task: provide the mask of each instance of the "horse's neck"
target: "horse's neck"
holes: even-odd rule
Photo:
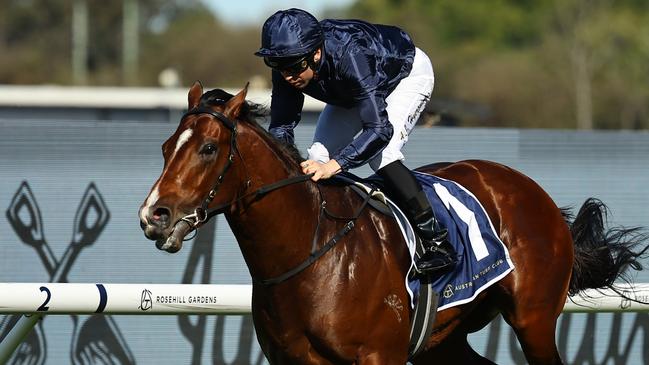
[[[285,186],[264,195],[258,200],[245,202],[239,205],[236,210],[226,215],[232,230],[235,235],[252,275],[259,278],[266,278],[279,273],[284,269],[290,269],[309,255],[320,212],[320,199],[318,190],[312,182],[306,181]],[[239,171],[243,179],[252,182],[247,191],[252,191],[300,174],[299,168],[295,163],[284,160],[288,157],[266,140],[261,140],[262,143],[242,144],[239,147],[245,168]]]
[[[329,254],[319,259],[317,267],[320,272],[337,273],[343,278],[350,272],[337,266],[357,267],[353,262],[362,258],[378,266],[385,265],[387,245],[400,240],[400,230],[394,221],[384,220],[376,227],[378,218],[364,211],[355,224],[364,225],[351,232],[341,233],[349,220],[353,220],[363,205],[361,201],[350,188],[317,185],[309,180],[280,188],[264,195],[261,199],[243,204],[226,215],[231,228],[236,237],[251,274],[255,280],[271,279],[287,273],[306,261],[311,254],[314,245],[320,248],[339,234],[346,234],[346,241],[352,239],[357,242],[375,242],[368,245],[349,245],[338,251],[345,259]],[[243,184],[247,173],[253,185],[248,188],[249,192],[287,178],[302,174],[296,162],[287,162],[287,155],[270,145],[268,140],[262,139],[241,147],[242,158],[248,166],[240,171]],[[409,266],[408,250],[404,247],[400,249],[396,262],[392,259],[386,261],[401,263],[404,276]],[[319,280],[331,280],[330,276],[319,276]],[[326,201],[326,214],[323,208]],[[360,269],[351,271],[360,273]],[[301,281],[291,280],[295,284]]]

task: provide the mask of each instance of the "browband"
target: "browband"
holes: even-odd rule
[[[235,123],[222,113],[214,110],[199,106],[189,110],[183,115],[181,119],[183,119],[187,116],[192,115],[203,114],[207,114],[211,115],[222,122],[224,125],[232,131],[235,130]]]

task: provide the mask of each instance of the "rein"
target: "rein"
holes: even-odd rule
[[[239,152],[236,145],[237,129],[236,121],[232,120],[220,112],[199,106],[191,109],[182,116],[181,120],[190,115],[208,114],[220,121],[231,131],[230,148],[227,161],[220,173],[216,182],[200,206],[196,208],[193,214],[182,217],[179,221],[189,225],[191,230],[195,230],[210,219],[219,214],[226,208],[250,196],[254,196],[253,200],[257,200],[272,191],[294,184],[309,181],[314,174],[301,175],[281,180],[264,186],[252,192],[243,195],[231,202],[221,204],[213,208],[207,208],[215,197],[227,171],[231,166],[234,160],[235,151]],[[312,250],[308,258],[300,264],[280,275],[272,278],[260,280],[253,277],[253,281],[265,286],[275,285],[285,281],[303,271],[330,250],[348,233],[353,229],[356,221],[370,201],[374,188],[368,193],[361,205],[352,217],[343,217],[331,214],[326,208],[326,202],[323,198],[320,190],[318,189],[321,198],[320,211],[313,239]],[[316,249],[320,225],[324,216],[337,220],[347,220],[346,224],[330,239],[320,248]]]
[[[309,181],[314,174],[309,174],[307,175],[301,175],[281,180],[264,186],[252,192],[243,195],[231,202],[221,204],[206,211],[206,221],[219,214],[223,213],[223,209],[227,208],[232,205],[237,203],[250,196],[254,196],[253,201],[260,199],[266,194],[270,192],[281,188],[287,186],[298,183]]]

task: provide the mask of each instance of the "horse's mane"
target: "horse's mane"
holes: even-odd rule
[[[259,104],[246,100],[243,105],[241,110],[240,121],[245,123],[253,129],[257,131],[259,135],[267,141],[269,145],[275,149],[279,154],[299,165],[304,159],[295,145],[289,145],[279,140],[273,136],[256,121],[266,119],[269,114],[267,108]],[[216,89],[205,92],[201,97],[200,102],[201,107],[217,106],[225,104],[233,95],[221,89]]]

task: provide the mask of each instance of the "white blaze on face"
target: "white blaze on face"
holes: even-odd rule
[[[156,204],[158,199],[159,199],[159,192],[158,185],[157,183],[147,198],[145,203],[143,207],[140,212],[140,215],[141,221],[149,223],[147,217],[148,212],[149,212],[151,207]]]
[[[147,215],[153,205],[154,206],[156,204],[159,198],[159,186],[157,182],[156,184],[147,198],[145,204],[140,212],[141,220],[148,223]],[[182,146],[188,142],[191,137],[193,133],[193,129],[187,129],[181,133],[177,140],[173,155],[170,158],[172,159]]]
[[[186,130],[182,132],[180,136],[178,138],[176,146],[174,152],[174,154],[189,140],[193,133],[193,129],[186,129]]]

